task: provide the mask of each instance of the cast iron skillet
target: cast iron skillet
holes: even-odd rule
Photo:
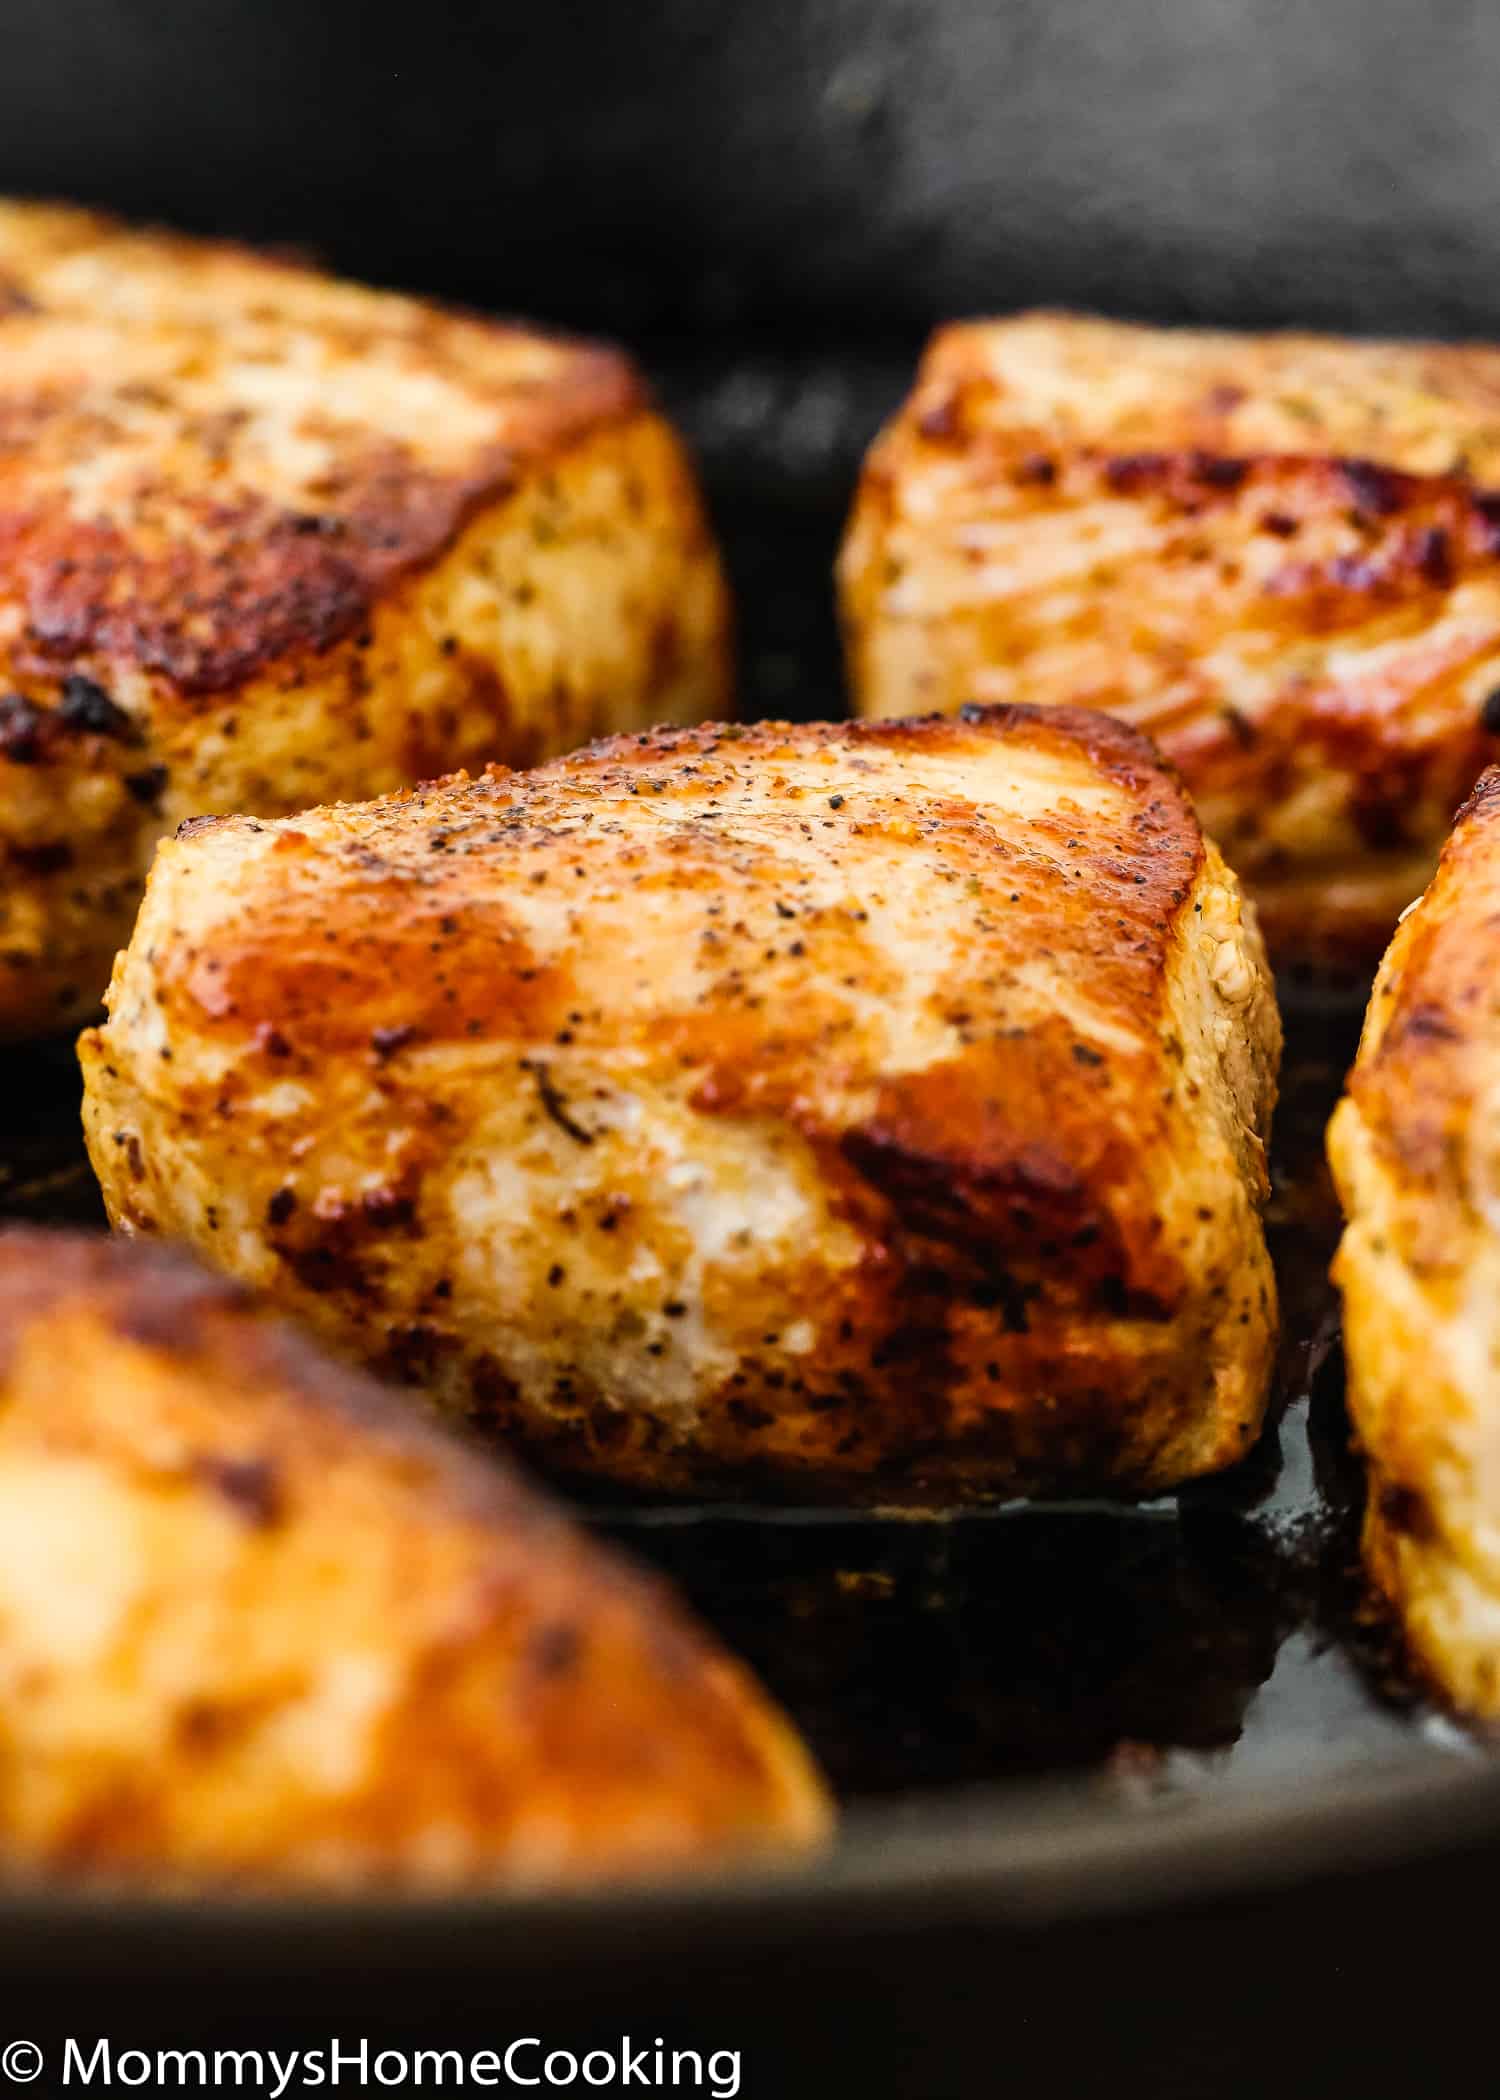
[[[0,2037],[50,2044],[39,2093],[61,2090],[54,2036],[229,2045],[334,2035],[487,2047],[529,2033],[571,2048],[630,2035],[743,2052],[743,2091],[938,2099],[950,2094],[1316,2095],[1450,2090],[1493,2054],[1487,1897],[1500,1865],[1500,1770],[1419,1697],[1362,1607],[1354,1566],[1357,1501],[1324,1268],[1333,1226],[1317,1145],[1358,1017],[1316,1009],[1294,1025],[1277,1149],[1276,1248],[1288,1318],[1273,1427],[1237,1473],[1155,1506],[1007,1512],[943,1526],[592,1513],[673,1574],[798,1714],[848,1804],[845,1837],[810,1871],[536,1903],[238,1907],[0,1896]],[[614,334],[642,349],[702,452],[740,603],[744,711],[826,713],[839,686],[828,572],[857,457],[934,319],[1046,300],[1167,319],[1496,334],[1500,18],[1469,6],[1235,0],[556,0],[548,7],[159,0],[149,9],[12,0],[0,14],[0,188],[78,197],[208,230],[310,242],[350,271]],[[96,1222],[66,1048],[0,1060],[0,1212]]]
[[[569,1899],[318,1906],[112,1902],[49,1893],[0,1897],[0,1953],[11,1979],[11,2028],[39,2041],[68,2032],[175,2042],[202,2030],[245,2047],[257,2035],[383,2034],[456,2046],[533,2033],[570,2048],[649,2031],[677,2047],[740,2048],[746,2091],[975,2092],[1104,2067],[1124,2089],[1265,2093],[1260,2006],[1269,1993],[1305,1992],[1318,2027],[1295,2047],[1290,2091],[1356,2071],[1376,2091],[1413,2048],[1425,2079],[1464,2032],[1452,1994],[1465,1958],[1464,1895],[1500,1857],[1500,1768],[1413,1685],[1357,1577],[1361,1470],[1348,1444],[1334,1301],[1325,1275],[1337,1218],[1322,1158],[1322,1128],[1354,1048],[1360,1010],[1293,985],[1270,1221],[1286,1326],[1270,1423],[1255,1453],[1232,1473],[1146,1505],[1016,1506],[943,1524],[749,1509],[585,1509],[585,1518],[667,1571],[786,1704],[812,1741],[847,1809],[833,1857],[808,1869]],[[748,709],[806,713],[839,688],[827,572],[859,450],[904,376],[896,366],[831,358],[667,371],[667,397],[697,442],[740,595]],[[0,1214],[98,1224],[99,1201],[80,1146],[72,1048],[60,1043],[0,1059]],[[1448,2015],[1429,2020],[1422,1992],[1440,1962]],[[31,1991],[67,1978],[69,2003],[52,2013]]]

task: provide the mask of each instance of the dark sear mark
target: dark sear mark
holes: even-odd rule
[[[157,803],[168,781],[168,769],[164,766],[156,765],[126,776],[123,781],[126,789],[133,798],[145,807]]]
[[[1029,1303],[1040,1296],[1040,1286],[1035,1283],[1021,1283],[1002,1267],[994,1271],[990,1288],[1000,1308],[1005,1332],[1012,1334],[1026,1334],[1030,1332]]]
[[[8,850],[10,861],[24,872],[40,878],[69,869],[75,861],[72,846],[64,841],[51,841],[31,846],[11,845]]]
[[[961,403],[957,394],[950,391],[927,407],[918,418],[918,426],[923,436],[933,442],[942,442],[959,434],[961,427]]]
[[[1114,491],[1124,494],[1134,493],[1161,479],[1170,463],[1166,454],[1155,452],[1112,456],[1105,461],[1103,471],[1106,485]]]
[[[1241,486],[1249,472],[1249,462],[1237,458],[1199,454],[1194,463],[1197,477],[1208,486],[1232,491]]]
[[[416,1038],[418,1031],[415,1026],[407,1024],[402,1026],[376,1028],[370,1034],[370,1047],[379,1063],[385,1063],[398,1051]]]
[[[545,1677],[563,1674],[576,1663],[581,1653],[582,1639],[578,1628],[568,1624],[558,1624],[540,1630],[529,1643],[529,1657],[538,1675]]]
[[[1425,1497],[1417,1490],[1399,1482],[1387,1482],[1378,1489],[1378,1502],[1380,1514],[1391,1529],[1420,1542],[1436,1538],[1436,1526]]]
[[[1356,505],[1361,512],[1377,517],[1391,515],[1402,506],[1403,477],[1391,470],[1369,460],[1349,459],[1340,462],[1340,469]]]
[[[74,674],[65,679],[58,711],[60,721],[70,729],[113,738],[123,742],[139,741],[139,731],[129,715],[114,702],[101,685],[86,676]]]
[[[41,755],[41,738],[46,719],[44,712],[21,693],[0,694],[0,755],[18,766],[37,763]]]
[[[99,736],[127,746],[141,743],[141,733],[129,715],[94,681],[77,673],[65,678],[57,707],[46,709],[19,691],[0,695],[0,755],[17,764],[37,764],[55,753],[59,738],[67,736]],[[151,768],[126,780],[126,786],[142,800],[154,799],[167,777],[164,768]],[[150,781],[150,790],[143,795],[139,783]]]
[[[196,1469],[202,1478],[213,1486],[244,1520],[258,1528],[270,1528],[282,1515],[282,1496],[275,1471],[267,1461],[255,1459],[229,1459],[208,1455],[196,1460]]]
[[[547,1116],[574,1141],[584,1145],[593,1145],[596,1135],[578,1123],[569,1113],[565,1099],[558,1091],[545,1064],[538,1060],[523,1059],[520,1066],[534,1077],[542,1107]]]
[[[1438,588],[1448,588],[1454,580],[1454,568],[1450,536],[1443,527],[1433,527],[1419,532],[1413,547],[1413,557],[1415,565],[1425,579]]]
[[[1462,1032],[1440,1006],[1420,1005],[1412,1009],[1397,1027],[1404,1036],[1440,1040],[1460,1041]]]

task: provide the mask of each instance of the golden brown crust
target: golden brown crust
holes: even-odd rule
[[[10,668],[48,678],[86,656],[156,674],[184,697],[222,693],[296,651],[322,652],[354,630],[397,575],[438,558],[478,509],[505,498],[525,472],[603,426],[639,416],[649,405],[639,376],[622,353],[399,298],[330,285],[326,317],[313,296],[326,282],[311,271],[234,244],[136,232],[91,214],[90,272],[77,283],[78,251],[28,256],[23,305],[9,305],[0,369],[0,572],[18,624]],[[409,435],[382,428],[359,397],[356,361],[391,385],[416,379],[452,392],[469,440],[449,446],[416,415]],[[295,388],[283,422],[269,403],[236,397],[250,364],[275,367],[306,329],[320,329],[328,365],[316,388]],[[140,315],[84,305],[102,275],[135,272],[155,292],[145,350]],[[100,519],[58,499],[85,458],[105,482],[110,514]],[[102,374],[80,354],[95,329],[134,353],[125,372]],[[211,282],[214,296],[177,313],[169,300],[178,274]],[[212,371],[204,329],[248,344]],[[317,446],[316,460],[255,460],[256,447]],[[0,258],[7,254],[10,207],[0,211]],[[197,391],[218,381],[225,397],[206,406]]]
[[[1500,769],[1489,770],[1461,812],[1431,885],[1397,931],[1376,979],[1357,1062],[1329,1131],[1329,1150],[1348,1221],[1333,1273],[1343,1293],[1350,1410],[1370,1471],[1364,1542],[1369,1573],[1400,1614],[1415,1657],[1458,1707],[1500,1716],[1500,1327],[1500,1154],[1495,1137],[1500,1099],[1500,1011],[1495,998],[1494,941],[1500,922]]]
[[[241,807],[275,813],[343,795],[370,795],[458,764],[531,761],[601,729],[722,708],[727,675],[724,587],[689,469],[627,360],[613,351],[349,286],[235,246],[134,231],[90,215],[0,203],[0,513],[0,1037],[57,1024],[95,1002],[158,836],[197,811]]]
[[[1360,1053],[1347,1087],[1372,1135],[1401,1177],[1433,1193],[1453,1193],[1459,1149],[1470,1137],[1475,1104],[1489,1083],[1492,959],[1489,936],[1500,910],[1500,767],[1483,774],[1458,814],[1432,884],[1393,938],[1372,996]]]
[[[945,329],[932,343],[910,401],[870,454],[841,564],[851,670],[860,709],[877,714],[996,698],[1104,707],[1145,728],[1183,769],[1205,825],[1256,893],[1273,953],[1337,965],[1372,957],[1431,867],[1454,806],[1499,746],[1484,705],[1500,683],[1500,499],[1483,492],[1487,476],[1500,481],[1500,351],[1154,330],[1044,314]]]
[[[680,1866],[742,1848],[808,1843],[826,1828],[827,1804],[798,1743],[753,1684],[699,1633],[658,1583],[623,1567],[501,1469],[270,1321],[247,1294],[167,1250],[11,1229],[0,1239],[0,1682],[4,1688],[0,1855],[7,1867],[192,1881],[432,1884],[568,1881]]]
[[[1176,779],[1132,731],[1089,712],[998,708],[915,722],[669,730],[610,740],[527,775],[492,773],[277,825],[218,820],[164,848],[103,1029],[85,1039],[90,1147],[116,1222],[188,1235],[228,1268],[254,1277],[351,1354],[392,1366],[569,1468],[676,1491],[704,1487],[917,1502],[1105,1480],[1142,1488],[1228,1461],[1255,1433],[1275,1309],[1258,1214],[1279,1034],[1258,939]]]

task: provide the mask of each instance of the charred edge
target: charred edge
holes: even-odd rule
[[[1469,795],[1457,812],[1454,820],[1455,830],[1467,821],[1488,815],[1490,805],[1500,799],[1500,766],[1491,766],[1482,774]],[[1500,691],[1496,691],[1497,716],[1500,720]]]
[[[1029,732],[1070,744],[1138,797],[1168,787],[1177,806],[1174,819],[1190,832],[1201,854],[1201,835],[1178,769],[1144,733],[1115,716],[1070,704],[1042,705],[1033,702],[964,702],[954,715],[935,714],[906,721],[860,721],[848,726],[861,736],[890,732],[941,731],[957,720],[971,727],[989,727],[999,734]]]

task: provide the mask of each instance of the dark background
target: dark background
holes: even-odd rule
[[[1458,333],[1500,328],[1500,9],[1481,0],[581,0],[489,5],[451,0],[0,0],[0,188],[81,198],[190,227],[304,244],[349,272],[619,336],[638,350],[699,450],[740,604],[743,710],[821,714],[837,705],[838,661],[827,574],[862,446],[903,388],[924,332],[943,316],[1049,300],[1156,318]]]
[[[1500,15],[1483,0],[749,0],[535,0],[527,7],[446,0],[392,7],[351,0],[7,0],[0,26],[0,183],[93,198],[192,225],[315,242],[356,271],[644,336],[914,333],[943,312],[1051,298],[1168,316],[1450,330],[1493,326],[1497,308],[1494,231],[1500,211]]]

